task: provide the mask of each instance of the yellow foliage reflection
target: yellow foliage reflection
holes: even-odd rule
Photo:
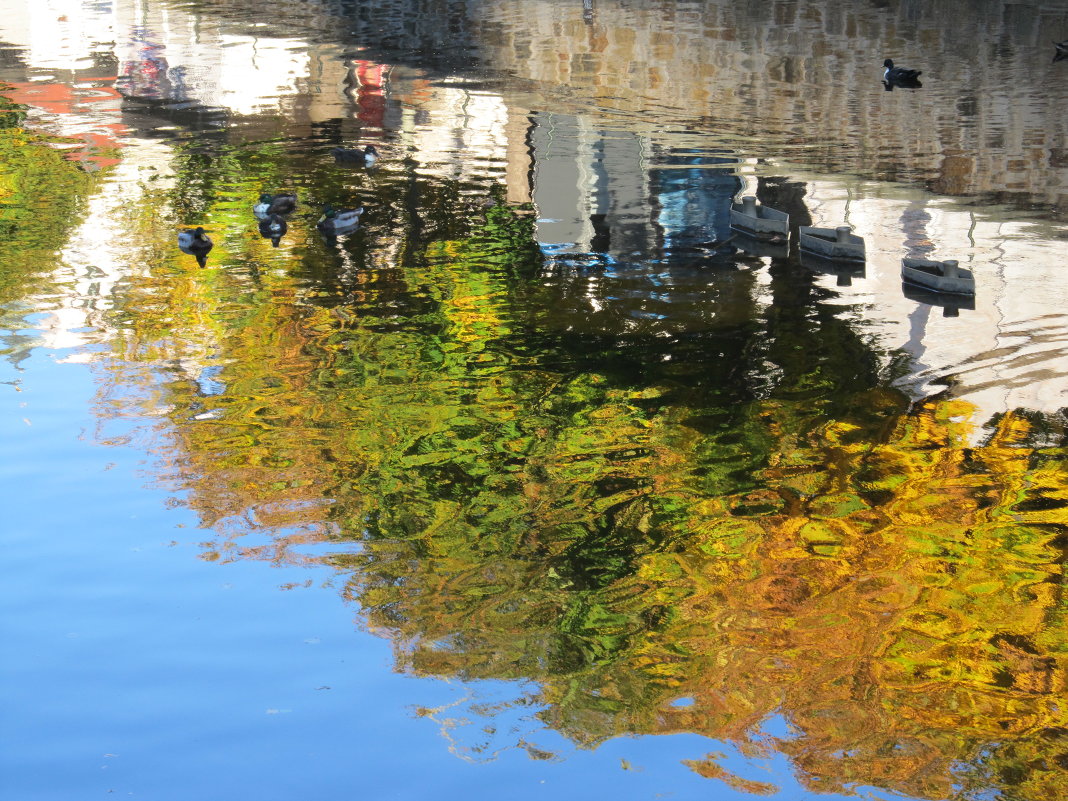
[[[925,798],[965,798],[992,786],[1023,800],[1068,796],[1068,716],[1063,703],[1067,662],[1063,561],[1068,510],[1063,422],[1020,412],[985,423],[966,402],[937,398],[909,409],[898,392],[855,378],[862,347],[844,322],[775,310],[773,336],[742,327],[709,334],[730,357],[688,383],[648,365],[627,373],[627,339],[606,344],[605,370],[588,369],[589,343],[550,338],[533,308],[549,309],[536,282],[521,279],[524,215],[502,206],[468,212],[471,235],[419,247],[393,231],[367,232],[369,251],[409,254],[351,278],[344,304],[319,304],[316,292],[332,296],[296,270],[189,272],[165,256],[126,289],[123,361],[113,363],[114,385],[155,386],[149,369],[170,371],[164,394],[143,397],[169,439],[167,474],[213,533],[204,557],[332,565],[373,629],[394,640],[398,667],[415,674],[534,681],[536,717],[584,747],[621,735],[692,732],[738,744],[750,754],[773,748],[790,756],[806,786],[818,792],[870,785]],[[734,392],[714,371],[761,370],[760,358],[778,364],[778,383],[765,393]],[[759,795],[773,788],[732,776],[711,755],[679,754],[694,771]],[[781,739],[760,734],[772,715],[783,715],[794,733]],[[512,745],[551,758],[520,735]],[[104,400],[106,418],[128,402]]]

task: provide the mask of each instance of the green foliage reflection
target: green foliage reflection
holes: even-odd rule
[[[48,138],[25,130],[21,125],[25,115],[24,108],[0,95],[0,304],[23,298],[36,288],[41,276],[54,268],[57,255],[80,216],[81,206],[93,183],[93,178],[63,156],[61,151],[51,146]]]
[[[1063,477],[1065,420],[1008,414],[981,433],[967,403],[936,399],[912,409],[879,379],[873,356],[839,315],[792,301],[811,288],[792,275],[772,276],[777,303],[765,310],[737,304],[733,285],[709,288],[735,311],[728,323],[651,333],[626,327],[590,336],[559,304],[560,283],[542,280],[530,217],[523,208],[462,202],[460,187],[396,163],[362,188],[377,200],[360,235],[332,246],[295,232],[292,249],[274,253],[247,236],[246,207],[227,207],[200,168],[190,169],[200,201],[181,212],[228,224],[220,239],[234,269],[190,272],[166,257],[126,289],[124,354],[114,379],[154,386],[138,365],[176,364],[163,407],[172,448],[171,477],[214,534],[205,558],[327,562],[343,577],[345,597],[359,604],[371,626],[393,640],[399,667],[420,674],[536,681],[537,718],[587,747],[618,735],[690,731],[741,743],[751,754],[773,746],[791,756],[806,785],[817,791],[874,785],[925,798],[972,798],[992,787],[1015,799],[1068,796],[1062,698],[1068,661],[1062,569],[1068,488]],[[211,162],[251,198],[271,176],[267,149]],[[324,197],[353,189],[316,179],[321,163],[275,171]],[[757,737],[764,720],[785,714],[797,736],[780,740]],[[758,792],[707,757],[687,760],[689,767]],[[327,557],[302,555],[309,542],[345,544]],[[249,532],[272,534],[267,544],[246,545]]]

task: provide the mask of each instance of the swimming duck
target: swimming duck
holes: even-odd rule
[[[317,223],[317,228],[326,235],[335,235],[348,232],[356,227],[359,222],[359,217],[364,211],[363,207],[350,210],[336,210],[328,204],[324,209],[324,213]]]
[[[369,144],[363,149],[336,147],[331,151],[336,160],[361,164],[367,167],[371,167],[377,160],[379,155],[377,150],[373,144]]]
[[[181,251],[190,255],[194,255],[200,267],[205,267],[207,254],[212,250],[213,244],[211,240],[205,233],[205,229],[199,227],[183,231],[178,234],[178,244]]]
[[[1068,39],[1060,42],[1053,42],[1055,48],[1055,52],[1053,60],[1054,63],[1064,59],[1068,59]]]
[[[278,248],[281,237],[288,231],[288,225],[284,217],[278,214],[270,214],[259,221],[259,233],[265,238],[271,239],[272,245]]]
[[[893,61],[889,58],[884,61],[884,81],[891,83],[895,82],[900,83],[905,83],[914,81],[922,74],[922,70],[908,69],[899,67],[895,67]]]
[[[253,212],[258,219],[263,219],[273,214],[278,215],[290,214],[295,210],[297,203],[297,195],[292,193],[285,193],[274,195],[264,193],[260,195],[259,202],[253,206]]]

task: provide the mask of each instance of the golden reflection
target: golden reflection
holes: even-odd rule
[[[159,428],[142,439],[160,442],[161,472],[212,533],[203,558],[331,566],[372,629],[394,641],[397,668],[419,675],[534,682],[535,693],[498,705],[470,702],[463,716],[432,709],[457,751],[475,757],[509,746],[550,758],[523,732],[474,733],[458,719],[487,721],[518,707],[585,748],[622,735],[692,732],[735,744],[749,756],[776,750],[790,757],[806,786],[817,792],[875,786],[923,798],[961,798],[991,786],[1034,801],[1067,792],[1063,559],[1068,503],[1063,467],[1064,421],[1055,415],[1013,412],[994,417],[949,394],[911,406],[866,366],[876,361],[845,319],[806,311],[781,272],[768,276],[768,306],[731,304],[731,324],[695,328],[693,344],[597,333],[558,301],[560,287],[536,277],[535,221],[526,209],[459,196],[446,181],[406,172],[398,182],[380,178],[378,209],[392,210],[350,242],[331,248],[295,227],[289,249],[274,249],[256,235],[247,206],[215,202],[198,153],[176,157],[175,185],[133,211],[148,266],[116,292],[116,346],[99,411],[105,421],[135,410]],[[220,269],[198,270],[171,246],[173,197],[189,198],[190,175],[220,230]],[[277,169],[273,161],[220,150],[210,167],[253,199]],[[692,770],[758,795],[774,788],[733,775],[710,754],[679,754]],[[791,736],[764,735],[767,719],[784,716]],[[419,236],[405,200],[419,195]],[[310,273],[324,262],[338,265],[338,275]]]
[[[975,87],[974,98],[947,104],[944,92],[852,100],[868,88],[867,58],[901,38],[884,9],[801,1],[754,5],[528,6],[519,24],[507,4],[486,3],[479,31],[486,58],[537,85],[540,98],[434,86],[424,75],[353,59],[341,70],[335,48],[278,59],[268,85],[294,88],[317,69],[333,80],[354,76],[361,123],[386,128],[388,88],[397,90],[400,142],[439,161],[399,158],[363,183],[282,145],[203,141],[177,146],[163,187],[145,187],[121,213],[132,242],[116,259],[134,265],[112,292],[113,357],[102,362],[101,425],[126,415],[141,420],[160,457],[159,471],[211,532],[204,559],[330,565],[371,628],[394,641],[397,667],[419,675],[533,681],[535,696],[467,708],[481,722],[520,705],[582,747],[623,735],[693,732],[737,744],[745,755],[788,754],[807,788],[822,792],[871,785],[927,799],[972,798],[992,789],[1027,801],[1068,796],[1064,550],[1068,523],[1063,414],[1029,412],[936,394],[910,406],[873,364],[891,361],[850,324],[811,299],[812,283],[780,265],[709,286],[686,325],[684,303],[636,325],[597,275],[543,280],[532,208],[509,201],[538,201],[526,109],[570,92],[553,126],[571,109],[592,154],[601,117],[615,115],[639,166],[652,144],[692,145],[692,130],[672,140],[661,130],[699,118],[751,161],[772,154],[830,170],[871,169],[873,177],[918,179],[945,193],[1017,193],[1063,208],[1065,176],[1058,143],[1066,134],[1055,104],[1026,99],[1033,125],[1010,113],[1013,85],[1030,67],[1024,49],[1004,54],[999,73],[985,74],[952,43],[977,36],[975,18],[946,20],[942,3],[901,24],[925,30],[943,83]],[[250,199],[295,176],[320,199],[369,193],[367,225],[353,240],[324,246],[298,217],[278,250],[254,232]],[[916,208],[850,182],[810,184],[820,208],[868,216],[894,247],[930,247],[929,224],[967,239],[976,228],[960,210]],[[172,247],[174,229],[196,220],[211,226],[216,269],[199,270]],[[756,795],[776,789],[729,773],[716,754],[679,754],[692,770]],[[295,134],[354,110],[347,100],[317,96]],[[252,112],[275,102],[274,89],[241,94],[216,85],[210,98]],[[1030,22],[1009,11],[992,26],[1035,42],[1051,11]],[[57,248],[48,237],[19,247],[34,270]],[[85,179],[49,165],[66,194],[80,197]],[[4,197],[30,191],[10,169],[1,175]],[[635,168],[627,192],[645,198],[653,181]],[[788,720],[789,737],[762,733],[775,714]],[[520,732],[506,744],[551,759]],[[436,113],[456,124],[435,128],[420,117]],[[814,130],[850,147],[817,146]],[[483,116],[477,126],[460,122],[469,108]],[[173,27],[192,39],[194,18]]]
[[[840,418],[783,394],[734,410],[730,431],[693,424],[724,410],[662,401],[667,385],[627,386],[594,373],[569,376],[503,359],[499,344],[517,325],[506,273],[486,267],[492,248],[476,237],[431,246],[419,270],[397,267],[391,280],[409,288],[431,285],[440,302],[426,331],[339,309],[297,309],[301,288],[291,275],[272,276],[254,289],[273,298],[231,319],[228,296],[250,290],[246,277],[168,272],[172,309],[197,310],[184,337],[191,343],[223,315],[232,324],[199,347],[224,359],[214,377],[224,389],[212,396],[197,375],[214,359],[184,360],[168,389],[165,423],[173,438],[171,477],[214,534],[204,558],[330,564],[344,579],[343,597],[360,605],[371,628],[394,640],[398,667],[420,675],[535,680],[537,718],[585,747],[619,735],[694,732],[739,744],[748,754],[772,747],[791,757],[806,787],[820,792],[872,785],[923,798],[967,797],[969,787],[1001,786],[1015,798],[1052,798],[1067,793],[1066,746],[1063,536],[1068,518],[1062,449],[1045,444],[1064,434],[1042,417],[1006,413],[977,435],[976,409],[964,401],[933,399],[905,412],[896,393],[874,389],[856,396]],[[775,789],[731,774],[712,755],[686,758],[691,769],[757,795]],[[760,734],[763,722],[776,713],[785,716],[795,734],[781,739]],[[158,296],[164,285],[151,278],[131,288],[131,298]],[[301,552],[310,543],[340,546],[324,557]],[[124,352],[135,361],[147,352],[132,339]],[[476,704],[469,714],[498,714]]]

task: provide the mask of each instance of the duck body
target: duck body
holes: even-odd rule
[[[1055,48],[1055,52],[1053,60],[1054,63],[1061,60],[1068,59],[1068,39],[1058,42],[1053,42]]]
[[[288,231],[288,225],[284,217],[278,214],[270,214],[259,221],[259,233],[265,238],[271,239],[272,245],[278,248],[281,237]]]
[[[292,193],[286,193],[273,195],[264,193],[260,195],[259,202],[253,206],[254,215],[261,220],[265,219],[272,215],[284,215],[292,213],[295,209],[297,204],[297,195]]]
[[[336,210],[330,206],[325,206],[323,215],[317,223],[317,228],[323,233],[329,236],[349,232],[359,225],[359,216],[365,211],[362,207],[350,210]]]
[[[372,166],[378,160],[378,152],[374,145],[368,144],[364,149],[336,147],[331,152],[337,161],[347,162],[362,165],[368,167]]]
[[[923,70],[908,69],[900,67],[895,67],[893,61],[889,58],[884,61],[884,81],[891,83],[905,84],[917,81]]]
[[[194,229],[188,229],[178,234],[178,244],[181,251],[195,257],[200,267],[205,267],[207,255],[213,249],[213,243],[201,226]]]

